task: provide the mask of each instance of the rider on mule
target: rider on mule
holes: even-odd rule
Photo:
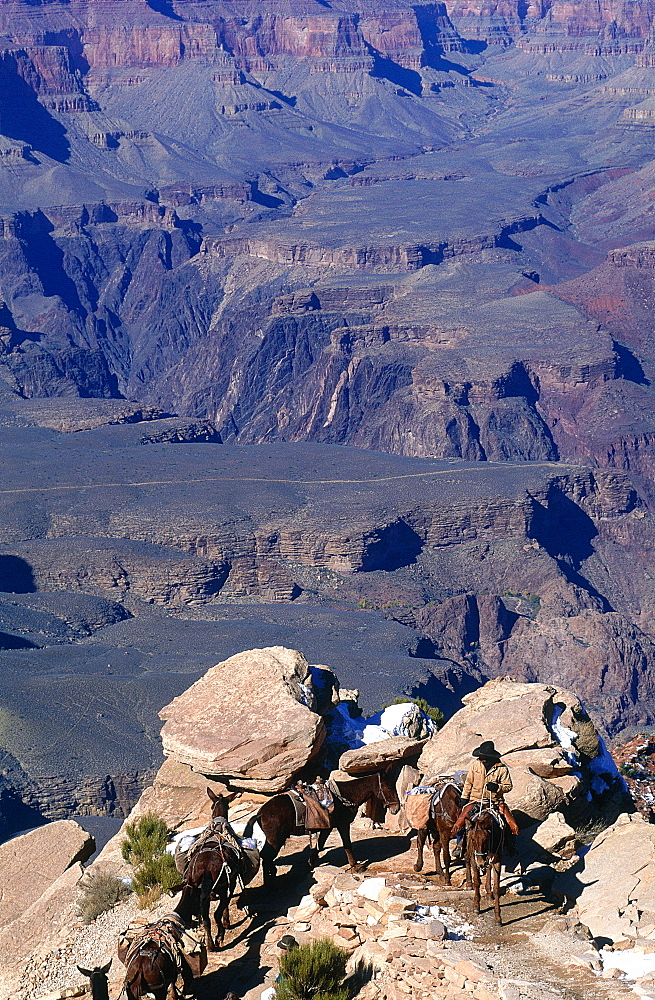
[[[492,805],[502,816],[511,834],[507,836],[508,854],[516,854],[514,835],[518,834],[519,828],[509,808],[504,801],[504,794],[512,790],[513,784],[507,765],[501,762],[501,755],[496,749],[492,741],[487,740],[471,752],[475,759],[465,779],[462,796],[462,810],[452,829],[452,836],[457,835],[463,828],[466,818],[476,806]]]

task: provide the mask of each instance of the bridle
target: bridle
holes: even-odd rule
[[[378,772],[378,786],[379,796],[385,808],[389,808],[392,806],[398,806],[400,805],[399,801],[397,797],[391,800],[388,800],[385,795],[383,786],[382,781],[381,772]]]

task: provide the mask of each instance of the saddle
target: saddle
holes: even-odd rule
[[[295,810],[296,820],[296,827],[308,832],[327,829],[331,828],[330,810],[320,803],[311,788],[301,790],[293,789],[287,792]]]
[[[138,919],[132,922],[119,936],[117,953],[120,960],[127,968],[136,957],[154,948],[167,954],[181,974],[184,962],[190,967],[193,975],[200,975],[193,970],[203,962],[201,957],[204,945],[192,934],[187,930],[176,914],[169,914],[152,924],[144,923]],[[206,967],[207,957],[204,948],[204,961]]]

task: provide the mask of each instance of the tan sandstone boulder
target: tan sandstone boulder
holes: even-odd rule
[[[382,767],[417,756],[426,742],[425,740],[415,740],[402,737],[390,737],[390,738],[347,751],[340,756],[339,763],[339,769],[350,775],[368,774],[377,771]]]
[[[558,877],[554,887],[576,902],[579,919],[590,929],[593,936],[607,938],[614,942],[630,938],[655,938],[655,825],[647,823],[639,813],[620,815],[616,822],[595,839],[580,865]]]
[[[61,820],[50,823],[0,845],[0,927],[5,926],[20,916],[47,891],[64,872],[76,863],[86,861],[95,851],[95,840],[73,820]]]
[[[571,771],[563,751],[550,726],[555,704],[564,705],[563,717],[568,718],[577,698],[572,692],[550,685],[517,682],[507,678],[496,678],[464,698],[465,706],[450,719],[426,744],[419,759],[418,767],[428,781],[440,775],[453,775],[457,770],[466,771],[472,762],[471,751],[484,740],[492,740],[510,769],[514,788],[506,797],[507,803],[524,825],[545,820],[550,813],[572,799],[580,791],[580,780]]]
[[[289,786],[295,773],[317,753],[325,737],[325,724],[315,710],[316,700],[310,668],[304,656],[296,651],[277,646],[242,652],[209,669],[205,675],[161,711],[160,715],[165,721],[161,734],[165,754],[203,774],[227,781],[232,788],[272,793],[282,790]]]

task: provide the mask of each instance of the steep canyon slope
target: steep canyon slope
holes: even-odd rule
[[[577,689],[606,731],[655,721],[655,603],[651,506],[655,492],[655,287],[655,1],[570,3],[265,0],[0,2],[0,434],[3,462],[0,574],[0,645],[8,683],[0,705],[0,742],[5,752],[0,800],[24,816],[127,808],[158,756],[156,710],[219,658],[266,643],[298,646],[363,691],[368,709],[406,688],[452,707],[473,684],[502,672]],[[52,730],[50,701],[56,688],[77,747]]]

